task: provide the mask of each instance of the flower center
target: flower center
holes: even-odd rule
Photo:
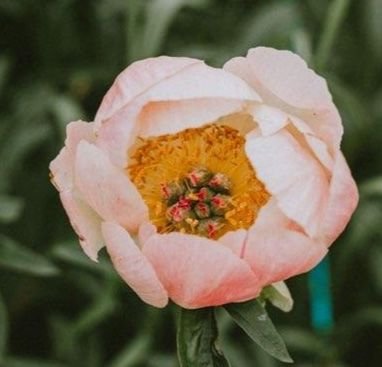
[[[217,238],[229,231],[241,228],[248,228],[253,224],[260,209],[268,200],[270,196],[263,185],[258,179],[244,151],[245,138],[235,129],[223,125],[212,124],[199,128],[188,129],[178,133],[142,140],[133,154],[127,170],[132,181],[136,186],[148,206],[150,218],[160,234],[175,231],[195,234],[211,238]]]

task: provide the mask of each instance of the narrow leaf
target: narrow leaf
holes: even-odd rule
[[[230,365],[228,361],[216,345],[218,333],[215,316],[213,307],[204,309],[192,310],[181,309],[178,322],[177,338],[178,356],[181,367],[229,367]]]
[[[50,362],[43,360],[25,358],[15,357],[7,357],[3,364],[0,365],[0,367],[67,367],[69,366],[56,362]]]
[[[0,209],[0,222],[5,223],[9,223],[14,221],[18,218],[21,213],[23,206],[23,202],[21,198],[5,195],[0,195],[0,200],[1,204]]]
[[[0,295],[0,364],[4,359],[4,358],[6,350],[7,339],[8,329],[8,321],[6,309],[5,305],[2,298],[1,293]]]
[[[224,306],[227,311],[238,325],[246,332],[248,336],[267,352],[274,357],[281,361],[290,363],[293,362],[288,352],[285,344],[281,337],[275,328],[266,311],[258,300],[254,300],[248,302],[231,304]]]
[[[58,274],[59,271],[57,267],[47,259],[41,255],[36,253],[30,249],[19,244],[6,236],[0,235],[0,267],[3,267],[12,270],[38,276],[52,276]]]

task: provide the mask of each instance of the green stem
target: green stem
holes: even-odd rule
[[[333,0],[329,6],[323,30],[321,37],[319,41],[316,53],[316,67],[321,71],[325,66],[329,57],[340,27],[344,20],[348,9],[350,4],[350,0]]]
[[[218,335],[215,313],[213,308],[203,308],[205,309],[191,310],[181,309],[179,315],[178,319],[177,340],[178,356],[181,367],[230,367],[229,363],[222,353],[217,347],[216,343]]]

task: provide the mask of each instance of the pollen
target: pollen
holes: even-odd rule
[[[259,210],[266,204],[270,197],[263,184],[258,178],[245,153],[244,146],[245,140],[238,130],[228,126],[217,124],[210,124],[203,127],[184,130],[178,133],[140,140],[140,144],[130,156],[127,173],[148,206],[150,219],[160,233],[175,232],[194,234],[211,238],[218,238],[228,231],[249,228],[255,221]]]

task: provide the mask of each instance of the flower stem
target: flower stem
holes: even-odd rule
[[[177,340],[178,356],[181,367],[231,367],[228,361],[221,352],[218,348],[216,344],[218,333],[215,315],[214,308],[203,308],[205,309],[191,310],[181,309],[179,313],[177,329]]]

